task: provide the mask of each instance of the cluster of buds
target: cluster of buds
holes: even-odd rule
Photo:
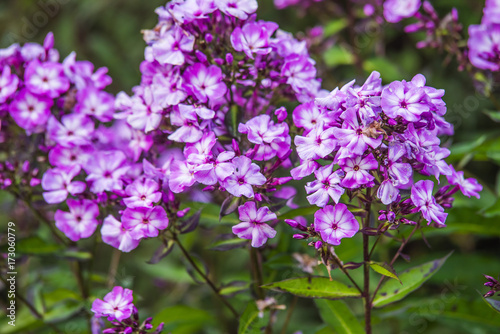
[[[486,298],[491,297],[495,295],[495,293],[500,292],[500,282],[492,277],[487,275],[484,275],[488,282],[484,283],[484,286],[488,286],[490,289],[487,293],[483,295]],[[500,293],[498,294],[499,296],[500,294]]]

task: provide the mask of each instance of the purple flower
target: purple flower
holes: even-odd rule
[[[333,164],[328,165],[320,168],[315,172],[316,180],[307,183],[305,187],[307,193],[310,194],[307,198],[310,204],[314,204],[320,207],[324,207],[328,202],[331,197],[335,203],[338,203],[342,194],[344,193],[344,189],[339,185],[341,181],[339,174],[339,171],[333,172]]]
[[[75,86],[79,90],[92,86],[98,89],[103,89],[111,83],[112,79],[107,75],[108,69],[103,67],[94,72],[94,65],[88,61],[76,61],[76,53],[74,51],[64,59],[63,64],[65,74]]]
[[[206,185],[213,185],[220,181],[224,180],[232,174],[233,174],[235,170],[235,166],[230,161],[235,156],[234,152],[224,151],[219,154],[215,160],[211,159],[204,163],[199,164],[194,170],[195,170],[194,176],[196,181]]]
[[[384,112],[388,117],[393,118],[400,116],[410,122],[415,122],[419,120],[422,113],[429,111],[429,105],[423,101],[425,94],[425,90],[410,83],[395,81],[390,84],[382,90],[381,101],[381,106]]]
[[[27,90],[23,88],[16,96],[9,106],[9,113],[19,127],[24,129],[28,135],[41,132],[45,130],[45,126],[51,114],[51,108],[53,104],[53,100],[43,96],[39,96],[31,93]],[[3,88],[1,88],[1,92],[3,93]]]
[[[258,4],[256,0],[215,0],[215,4],[218,8],[221,11],[227,15],[232,16],[238,18],[242,20],[246,20],[249,14],[253,14],[258,8]]]
[[[289,132],[288,125],[285,123],[274,124],[269,115],[260,115],[251,119],[245,124],[240,123],[238,127],[238,131],[243,134],[247,134],[249,141],[259,145],[257,151],[253,157],[254,159],[259,161],[272,159],[277,155],[281,158],[289,151],[291,139],[288,133]]]
[[[383,13],[385,18],[388,22],[395,23],[400,21],[405,18],[412,17],[419,9],[421,5],[421,0],[386,0],[383,5],[384,9]]]
[[[224,82],[222,82],[222,72],[220,68],[214,65],[207,67],[200,63],[196,63],[188,68],[184,71],[185,87],[188,93],[196,97],[199,101],[204,103],[208,101],[208,100],[213,101],[217,100],[223,97],[226,92],[227,88]]]
[[[136,180],[125,188],[125,192],[128,197],[124,198],[124,203],[128,208],[145,207],[152,207],[154,203],[158,202],[161,198],[162,194],[158,191],[159,187],[158,183],[151,179],[144,178],[142,179],[138,179]]]
[[[140,241],[141,240],[133,238],[131,234],[131,230],[126,228],[123,224],[111,215],[108,215],[104,220],[102,225],[101,232],[103,242],[112,246],[113,247],[118,249],[123,252],[129,252],[137,247]]]
[[[330,128],[326,130],[323,130],[323,122],[309,132],[306,136],[301,136],[297,135],[294,139],[294,144],[295,142],[297,152],[300,158],[304,160],[311,160],[323,158],[333,152],[336,147],[336,141],[333,134],[334,132],[334,128]]]
[[[256,203],[254,202],[247,202],[238,208],[240,223],[232,227],[232,232],[242,239],[252,240],[251,246],[257,248],[265,244],[269,238],[274,238],[276,234],[275,230],[265,222],[277,219],[276,214],[271,212],[268,207],[262,207],[257,210]]]
[[[412,169],[410,164],[406,163],[398,162],[406,153],[405,147],[400,143],[392,142],[389,146],[388,152],[387,167],[390,176],[396,180],[400,184],[407,184],[410,180],[412,176]]]
[[[97,228],[98,224],[99,209],[97,204],[90,200],[84,199],[80,200],[72,199],[68,199],[67,204],[70,212],[66,212],[59,210],[57,210],[54,217],[56,227],[60,230],[71,240],[75,242],[83,238],[87,238],[91,236]]]
[[[0,104],[6,102],[16,91],[18,87],[19,81],[18,77],[14,74],[11,74],[11,70],[9,66],[4,66],[0,76]]]
[[[346,173],[341,185],[348,188],[355,188],[363,185],[368,184],[374,180],[374,176],[369,173],[369,170],[377,169],[378,164],[373,155],[371,153],[365,157],[359,156],[352,158],[346,158],[344,162],[342,167],[344,172]]]
[[[314,215],[314,229],[321,234],[322,239],[326,242],[335,246],[340,245],[342,238],[351,238],[359,231],[359,224],[352,213],[347,208],[345,204],[340,203],[334,206],[329,205],[317,211]]]
[[[127,208],[122,215],[122,223],[125,228],[130,230],[130,235],[135,239],[154,237],[158,236],[160,230],[162,230],[168,227],[169,220],[165,211],[160,205],[153,208],[140,207],[134,208]]]
[[[293,122],[297,127],[304,128],[306,133],[314,128],[322,121],[326,120],[326,116],[323,110],[319,109],[317,105],[312,101],[307,103],[297,106],[293,112]]]
[[[243,51],[249,58],[254,59],[253,53],[254,54],[262,55],[269,54],[271,51],[269,40],[271,36],[278,27],[277,23],[271,22],[259,22],[253,22],[245,24],[242,28],[238,27],[235,28],[231,35],[231,43],[236,51]]]
[[[116,114],[113,116],[117,119],[126,118],[128,124],[135,129],[142,130],[147,133],[154,130],[159,127],[160,124],[163,117],[163,108],[158,100],[156,100],[151,87],[148,86],[142,87],[136,91],[136,95],[131,98],[122,92],[118,94],[115,103],[116,108],[119,109],[126,110],[122,113]]]
[[[70,83],[66,76],[65,76],[63,67],[61,64],[53,62],[47,62],[41,63],[38,61],[32,61],[27,67],[25,73],[25,84],[28,90],[35,94],[42,95],[46,95],[51,98],[56,98],[69,89]]]
[[[487,25],[484,24],[480,25],[469,25],[469,38],[468,42],[469,54],[469,59],[472,64],[473,65],[478,68],[493,71],[500,71],[500,24],[491,24]]]
[[[94,193],[101,193],[105,191],[120,191],[123,187],[123,183],[122,179],[129,169],[130,167],[127,163],[126,157],[123,152],[114,150],[116,151],[101,151],[88,160],[84,167],[84,168],[88,175],[85,180],[92,183],[90,189]]]
[[[94,300],[91,311],[95,313],[97,317],[107,316],[109,321],[115,321],[113,320],[121,321],[129,318],[132,314],[134,308],[133,301],[133,291],[129,289],[124,289],[120,286],[117,286],[112,289],[112,291],[105,296],[104,300],[98,299]]]
[[[194,170],[194,165],[189,164],[185,161],[174,160],[171,164],[170,171],[169,186],[172,192],[177,193],[185,192],[184,191],[195,183]]]
[[[235,168],[234,173],[221,182],[221,184],[231,195],[238,197],[245,196],[248,198],[253,198],[254,196],[252,185],[257,186],[263,185],[266,181],[266,177],[260,173],[260,167],[252,162],[250,158],[243,156],[240,156],[233,158],[233,164]]]
[[[348,109],[344,114],[344,121],[341,128],[334,128],[334,136],[338,141],[338,145],[343,147],[343,152],[348,153],[348,156],[359,155],[363,155],[368,147],[377,148],[382,143],[382,135],[380,135],[376,138],[372,138],[368,131],[370,127],[363,124],[359,124],[356,111],[353,109]]]
[[[50,169],[45,172],[42,178],[42,182],[41,183],[42,187],[45,191],[42,195],[46,202],[50,204],[62,203],[67,198],[68,194],[74,195],[82,193],[85,190],[86,186],[85,182],[79,181],[72,181],[73,178],[80,173],[81,168],[79,166],[75,166],[68,169],[58,168]]]
[[[76,165],[82,167],[86,162],[89,159],[92,149],[88,149],[81,147],[77,147],[69,148],[58,145],[49,151],[49,155],[48,156],[50,164],[57,167],[72,167]]]
[[[94,124],[90,118],[85,115],[79,114],[70,114],[62,116],[60,124],[54,116],[51,116],[48,121],[47,130],[49,138],[56,142],[58,144],[65,147],[70,147],[86,145],[90,144],[90,137],[94,129]]]
[[[193,49],[195,38],[190,34],[177,26],[172,29],[164,33],[161,37],[152,47],[154,57],[160,64],[183,65],[185,61],[185,53],[190,53]]]
[[[292,86],[292,87],[296,93],[300,93],[304,89],[308,90],[312,90],[312,83],[316,77],[316,69],[314,63],[311,59],[304,56],[298,57],[293,57],[285,62],[281,70],[281,75],[287,79],[286,83]]]
[[[75,112],[95,117],[97,119],[102,122],[108,122],[113,119],[114,109],[114,98],[111,94],[101,91],[100,91],[93,87],[89,87],[82,90],[78,91],[76,98],[77,98],[77,103],[75,107]]]
[[[202,138],[203,134],[197,119],[196,108],[188,105],[181,104],[174,108],[170,115],[170,120],[172,125],[180,126],[177,130],[168,137],[168,139],[173,141],[180,142],[193,143],[198,141]]]
[[[463,194],[468,197],[474,196],[480,198],[479,192],[484,188],[480,185],[476,179],[472,178],[465,179],[463,170],[458,172],[454,170],[453,166],[449,165],[452,171],[451,175],[447,176],[447,179],[450,184],[459,186],[460,189]]]
[[[485,6],[483,10],[483,15],[484,13],[481,23],[484,24],[500,24],[500,1],[498,0],[486,0]]]
[[[377,197],[381,200],[383,204],[388,205],[394,202],[397,198],[399,194],[399,189],[395,186],[393,181],[390,179],[386,179],[388,180],[383,181],[379,187],[377,191]]]
[[[174,72],[169,76],[159,75],[155,75],[153,78],[152,91],[153,89],[154,99],[155,101],[159,101],[163,107],[172,106],[177,105],[185,99],[187,95],[183,88],[183,79],[178,72]]]
[[[438,204],[433,196],[432,192],[434,183],[429,180],[421,180],[414,184],[411,190],[411,200],[415,206],[418,211],[422,212],[423,217],[430,223],[433,219],[438,225],[445,226],[445,221],[448,214],[444,212],[444,209]]]

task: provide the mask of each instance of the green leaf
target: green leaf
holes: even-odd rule
[[[358,320],[344,301],[338,300],[323,300],[319,299],[314,301],[320,311],[320,315],[324,322],[332,328],[336,334],[363,334],[364,331]]]
[[[258,314],[259,312],[255,303],[253,302],[249,302],[244,312],[241,316],[239,321],[238,334],[243,334],[248,333],[250,329],[253,322],[258,318]]]
[[[500,215],[500,197],[494,204],[482,212],[484,216],[488,218],[493,217]]]
[[[355,298],[360,297],[360,292],[355,288],[336,281],[331,281],[326,277],[305,277],[301,278],[297,278],[289,279],[261,286],[264,288],[275,290],[275,291],[286,292],[296,295],[300,297],[311,298],[340,299],[345,298]]]
[[[483,300],[494,310],[500,313],[500,300],[498,300],[490,298],[484,298],[483,296]]]
[[[428,262],[423,264],[406,270],[400,273],[399,277],[402,283],[402,286],[394,280],[385,281],[382,285],[373,301],[373,307],[381,307],[394,302],[399,301],[418,288],[426,281],[430,278],[439,270],[451,253],[450,253],[443,258]]]
[[[245,246],[248,241],[244,239],[234,238],[233,239],[223,240],[215,242],[209,246],[210,251],[211,250],[220,251],[226,251],[232,249],[239,248]]]
[[[492,119],[495,122],[500,122],[500,112],[498,111],[488,111],[486,110],[482,112]]]
[[[343,47],[339,46],[334,46],[326,51],[324,54],[324,60],[327,66],[334,67],[340,65],[349,65],[354,63],[354,55],[350,51]]]
[[[345,18],[339,18],[341,19],[337,19],[333,20],[326,24],[324,28],[324,36],[326,37],[331,36],[336,34],[345,28],[348,24],[348,20]]]
[[[384,57],[377,57],[375,58],[369,59],[363,62],[363,69],[368,73],[372,73],[370,72],[376,71],[380,72],[381,76],[384,80],[388,82],[397,80],[401,78],[400,72],[395,63]]]
[[[402,284],[401,280],[400,280],[395,271],[389,264],[385,263],[371,261],[369,264],[372,269],[376,272],[382,275],[393,278],[397,280]]]
[[[203,310],[190,307],[183,305],[175,305],[177,306],[168,307],[164,309],[155,316],[153,321],[154,327],[158,326],[162,321],[165,325],[164,332],[168,333],[170,332],[178,334],[188,334],[198,332],[207,325],[210,325],[214,323],[214,318],[207,312]]]
[[[39,237],[30,237],[24,239],[18,240],[16,247],[16,251],[21,254],[25,254],[42,255],[50,254],[61,251],[63,248],[63,246],[56,244],[47,242],[43,240]]]

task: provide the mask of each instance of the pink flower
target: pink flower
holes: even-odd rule
[[[235,168],[233,164],[229,161],[234,157],[234,152],[224,151],[219,154],[215,160],[211,160],[205,163],[201,163],[194,169],[195,171],[194,176],[196,181],[206,185],[213,185],[220,181],[224,180],[228,177],[234,172]]]
[[[305,136],[301,136],[297,135],[294,139],[294,142],[297,147],[296,149],[298,154],[301,159],[306,160],[313,160],[323,158],[333,152],[336,147],[336,141],[333,134],[334,132],[334,128],[330,128],[326,130],[323,130],[323,122],[314,128]]]
[[[266,177],[260,173],[260,167],[252,162],[250,158],[243,156],[239,156],[232,159],[235,169],[234,173],[221,182],[221,185],[231,194],[237,197],[245,196],[248,198],[253,198],[254,196],[252,185],[258,186],[263,185],[266,181]]]
[[[125,205],[129,208],[144,207],[152,207],[154,203],[158,202],[161,198],[162,194],[158,191],[159,187],[158,183],[151,179],[144,178],[136,180],[125,188],[125,192],[128,197],[124,198]]]
[[[62,116],[60,124],[55,117],[51,116],[48,121],[47,128],[48,136],[58,144],[65,147],[70,147],[86,145],[90,144],[90,137],[94,129],[94,123],[86,115],[78,114],[70,114]]]
[[[130,235],[135,239],[139,239],[158,236],[159,230],[163,230],[168,227],[169,220],[165,211],[161,206],[157,206],[153,208],[137,207],[139,208],[127,208],[122,215],[122,222],[124,227],[130,230]]]
[[[93,87],[89,87],[81,90],[77,93],[77,103],[75,107],[75,112],[95,117],[97,119],[102,122],[108,122],[113,119],[114,109],[114,97],[110,94],[103,91],[100,91]]]
[[[310,194],[307,198],[310,204],[314,204],[320,207],[324,207],[328,202],[331,197],[335,203],[338,203],[342,194],[344,193],[344,189],[339,185],[341,181],[339,174],[340,171],[333,172],[333,164],[328,165],[320,168],[315,172],[316,180],[311,182],[308,182],[305,188],[307,193]]]
[[[174,141],[179,142],[194,143],[198,141],[202,138],[203,134],[198,122],[196,111],[194,107],[187,105],[181,104],[174,108],[170,115],[171,124],[175,125],[180,126],[175,132],[169,135],[168,139]]]
[[[464,179],[464,171],[456,171],[451,164],[450,169],[452,170],[452,174],[447,177],[448,182],[453,185],[458,185],[461,191],[465,196],[469,197],[474,196],[480,198],[479,192],[484,188],[480,185],[476,179],[472,178]]]
[[[11,70],[9,66],[5,65],[1,71],[0,80],[0,104],[6,102],[16,91],[18,87],[19,82],[19,78],[15,74],[11,74]]]
[[[56,98],[68,90],[70,86],[70,82],[64,74],[64,70],[61,64],[49,61],[47,62],[41,63],[37,60],[30,62],[25,71],[25,85],[31,92],[40,95],[45,95],[51,98]]]
[[[270,238],[274,238],[276,234],[275,230],[267,224],[263,223],[265,222],[277,219],[276,214],[271,212],[268,207],[262,207],[257,210],[255,202],[247,202],[238,208],[239,216],[241,223],[233,226],[232,230],[239,238],[244,239],[252,240],[251,245],[254,247],[261,247]]]
[[[187,188],[191,186],[195,183],[194,172],[194,165],[189,164],[185,161],[174,160],[171,164],[170,169],[170,173],[169,186],[173,193],[181,193]]]
[[[263,55],[270,53],[272,49],[269,40],[271,36],[278,27],[277,23],[271,22],[265,22],[262,21],[258,22],[246,23],[242,28],[238,27],[235,28],[231,35],[231,43],[236,51],[243,51],[249,58],[254,59],[253,53]]]
[[[88,175],[85,181],[92,182],[90,190],[94,193],[101,193],[105,191],[115,191],[122,190],[123,186],[123,182],[122,179],[129,169],[130,167],[127,163],[126,158],[123,152],[114,150],[116,151],[99,151],[93,158],[88,160],[84,168]]]
[[[429,180],[421,180],[414,184],[411,190],[411,201],[415,206],[418,211],[422,212],[423,217],[430,223],[433,219],[438,225],[445,226],[445,221],[448,214],[444,212],[444,209],[438,204],[433,196],[432,192],[434,183]]]
[[[69,169],[57,168],[47,170],[43,176],[41,184],[45,192],[42,194],[46,202],[50,204],[62,203],[67,198],[68,194],[75,195],[81,193],[85,190],[86,186],[85,182],[79,181],[72,181],[73,178],[80,173],[81,168],[79,166],[75,166]]]
[[[113,247],[118,249],[123,252],[129,252],[137,247],[140,241],[140,240],[132,237],[131,230],[126,228],[123,224],[111,215],[109,215],[104,219],[103,224],[101,229],[101,233],[103,242],[112,246]]]
[[[185,87],[189,94],[193,95],[201,102],[214,101],[220,99],[225,95],[227,88],[224,82],[222,82],[222,72],[220,68],[214,65],[207,67],[200,63],[196,63],[186,69],[184,73]]]
[[[419,9],[421,4],[421,0],[386,0],[384,3],[384,9],[383,13],[385,18],[388,22],[395,23],[399,22],[404,18],[412,17]]]
[[[195,38],[191,34],[176,26],[174,28],[164,33],[157,42],[153,44],[152,48],[153,52],[153,56],[160,64],[183,65],[185,61],[185,53],[190,53],[193,49]]]
[[[323,240],[328,243],[336,246],[341,244],[341,238],[351,238],[359,231],[359,224],[352,213],[347,208],[345,204],[340,203],[334,206],[329,205],[317,211],[314,215],[314,227],[316,231],[320,233]]]
[[[107,316],[109,321],[115,321],[113,320],[121,321],[129,318],[132,314],[134,308],[133,301],[133,291],[129,289],[124,289],[120,286],[117,286],[112,289],[112,291],[105,296],[104,300],[98,299],[95,300],[92,305],[92,312],[96,313],[96,317]]]
[[[342,167],[346,174],[342,182],[342,186],[349,188],[355,188],[367,184],[371,182],[375,179],[374,176],[369,173],[369,171],[377,168],[379,165],[371,153],[365,157],[359,156],[345,159],[344,163]]]
[[[45,126],[51,114],[51,108],[53,104],[53,100],[43,96],[39,96],[31,93],[27,90],[23,88],[16,96],[9,106],[9,112],[11,116],[18,125],[25,130],[27,134],[43,132],[45,130]]]
[[[238,18],[245,21],[248,17],[248,15],[253,13],[258,9],[258,4],[256,0],[215,0],[215,4],[219,9],[221,11],[227,15],[232,16]]]
[[[56,227],[60,230],[72,241],[77,241],[83,238],[87,238],[91,236],[97,228],[98,224],[97,218],[99,214],[99,209],[97,205],[90,200],[84,199],[80,200],[72,199],[68,199],[67,204],[70,212],[66,212],[59,210],[56,211],[54,218]]]

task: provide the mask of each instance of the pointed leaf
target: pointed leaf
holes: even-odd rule
[[[241,316],[239,321],[238,334],[243,334],[248,333],[252,323],[258,318],[258,314],[259,312],[255,303],[253,302],[249,302],[244,312]]]
[[[209,248],[210,250],[221,251],[225,251],[233,249],[238,248],[244,247],[247,244],[248,240],[236,238],[231,239],[218,241],[212,244]]]
[[[168,255],[173,249],[174,243],[175,245],[174,241],[170,240],[169,240],[166,245],[162,243],[157,249],[151,258],[147,263],[151,264],[155,264]]]
[[[270,289],[282,292],[287,292],[296,295],[300,297],[311,298],[340,299],[345,298],[355,298],[360,297],[360,292],[355,288],[336,281],[330,281],[330,279],[326,277],[304,277],[302,278],[295,278],[269,284],[262,286],[264,288]]]
[[[344,301],[338,300],[323,300],[319,299],[314,301],[320,312],[320,316],[327,325],[333,329],[335,333],[342,334],[363,334],[364,330],[357,319]]]
[[[400,273],[399,277],[402,283],[402,286],[394,280],[385,281],[379,290],[373,302],[373,307],[381,307],[394,302],[399,301],[418,288],[426,281],[429,279],[439,270],[451,253],[450,253],[443,258],[428,262],[423,264],[406,270]]]
[[[199,210],[185,221],[181,225],[180,229],[179,229],[181,234],[183,234],[191,232],[198,226],[200,219],[201,214],[201,210]]]
[[[219,222],[225,216],[229,215],[237,209],[241,201],[240,197],[229,196],[222,203],[219,215]]]
[[[390,265],[386,263],[378,262],[371,261],[369,264],[372,269],[376,272],[382,275],[393,278],[397,280],[402,284],[401,280],[400,280],[395,271]]]
[[[491,308],[500,313],[500,300],[496,300],[491,298],[484,298],[483,296],[483,299]]]

